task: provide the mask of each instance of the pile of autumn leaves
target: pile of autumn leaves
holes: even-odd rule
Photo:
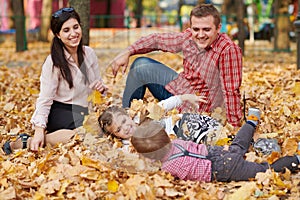
[[[295,199],[300,196],[300,175],[287,172],[283,174],[275,173],[271,170],[257,175],[255,179],[245,182],[218,183],[220,182],[204,183],[178,180],[168,174],[159,170],[160,163],[146,160],[131,152],[122,150],[120,141],[101,136],[97,121],[97,117],[103,109],[112,104],[121,105],[121,96],[125,78],[120,75],[113,79],[111,72],[109,68],[103,77],[110,89],[108,95],[104,97],[95,92],[88,98],[94,105],[93,112],[87,117],[83,127],[78,128],[76,137],[68,143],[42,149],[37,154],[24,150],[19,151],[12,155],[6,156],[0,149],[0,199],[98,199],[102,198],[111,199],[227,199],[267,198],[276,199],[282,198]],[[244,61],[243,83],[241,89],[242,94],[246,100],[246,108],[257,107],[262,110],[262,120],[257,131],[261,137],[277,138],[282,150],[281,154],[273,152],[270,156],[257,155],[251,148],[247,156],[246,160],[257,161],[275,161],[279,156],[296,154],[297,144],[300,138],[300,71],[296,70],[295,55],[286,53],[261,52],[257,55],[252,53],[245,56]],[[5,64],[0,67],[0,89],[1,94],[0,105],[0,136],[1,146],[8,138],[12,138],[21,132],[33,133],[29,122],[34,109],[34,105],[39,89],[40,63],[35,64],[38,58],[41,63],[46,56],[37,51],[10,55],[10,59],[23,59],[32,63],[27,66],[14,68],[8,68]],[[152,118],[160,117],[164,113],[158,112],[153,98],[149,95],[146,102],[142,103],[138,101],[134,103],[130,110],[131,114],[141,114],[147,110]],[[181,56],[157,53],[149,55],[179,69]],[[222,134],[230,134],[237,131],[226,122]],[[222,121],[226,118],[218,109],[215,113],[209,113]],[[0,56],[4,61],[9,56],[7,52],[1,52]],[[214,143],[222,145],[228,141],[221,138]],[[114,57],[108,54],[102,58],[108,61]],[[171,115],[177,112],[176,110],[166,114]]]

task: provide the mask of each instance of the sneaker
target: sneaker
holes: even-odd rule
[[[272,153],[273,152],[281,152],[281,149],[279,145],[277,140],[273,138],[268,139],[266,138],[259,138],[253,145],[254,148],[257,153],[261,153],[265,155],[268,155]]]
[[[256,126],[257,126],[258,122],[260,119],[260,114],[261,114],[259,109],[257,108],[249,108],[248,113],[247,122],[249,122]]]

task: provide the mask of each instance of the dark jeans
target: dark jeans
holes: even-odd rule
[[[48,121],[46,130],[50,133],[61,129],[69,129],[71,130],[76,128],[82,126],[84,118],[84,116],[88,114],[88,108],[83,107],[81,106],[70,104],[65,104],[60,102],[54,101],[51,107],[50,112],[48,117]]]
[[[122,103],[123,107],[130,107],[131,101],[134,99],[143,99],[147,87],[152,94],[152,95],[160,101],[168,98],[174,96],[165,89],[165,84],[166,85],[177,77],[179,75],[175,71],[163,64],[157,61],[147,57],[138,57],[132,64],[129,71],[126,82],[125,89],[123,95]]]
[[[286,168],[290,169],[292,172],[297,170],[299,162],[296,156],[289,156],[283,157],[279,159],[270,165],[266,162],[262,163],[251,162],[244,160],[244,156],[248,149],[250,145],[255,129],[252,125],[248,124],[244,124],[241,128],[230,146],[228,151],[224,150],[222,146],[215,146],[209,147],[209,152],[208,157],[212,162],[212,180],[223,181],[223,182],[232,181],[246,181],[250,178],[254,178],[258,172],[265,172],[269,168],[273,168],[277,172],[282,172]]]

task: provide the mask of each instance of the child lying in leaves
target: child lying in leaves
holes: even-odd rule
[[[177,114],[178,118],[174,121],[172,117],[164,118],[159,121],[164,128],[168,135],[175,134],[179,138],[186,140],[190,140],[196,142],[196,143],[205,142],[208,132],[218,132],[222,126],[220,122],[210,116],[193,113],[185,113],[183,114]],[[110,134],[121,139],[129,139],[132,135],[135,130],[139,125],[139,122],[137,122],[130,117],[126,111],[126,110],[117,106],[111,106],[102,113],[98,119],[98,121],[104,133]],[[204,97],[191,94],[184,94],[171,97],[158,103],[163,109],[167,111],[172,109],[183,103],[185,101],[189,101],[191,104],[196,105],[198,101],[205,101]],[[183,125],[186,125],[188,132],[184,131]]]
[[[245,181],[255,177],[258,172],[264,172],[270,168],[277,172],[282,172],[286,168],[293,172],[297,171],[300,160],[300,155],[282,157],[270,165],[266,162],[260,163],[246,161],[243,157],[248,150],[257,125],[260,118],[260,113],[258,109],[257,110],[248,114],[247,122],[242,127],[237,134],[230,146],[207,146],[203,144],[198,144],[191,141],[186,141],[178,139],[171,141],[164,129],[160,124],[153,121],[148,124],[144,124],[136,128],[136,130],[131,138],[131,143],[137,152],[148,158],[161,161],[162,165],[161,169],[170,173],[174,176],[183,180],[202,181],[209,182],[214,180],[223,182],[234,181]]]

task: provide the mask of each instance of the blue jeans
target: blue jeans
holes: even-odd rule
[[[132,64],[129,71],[126,82],[125,89],[123,95],[122,104],[124,108],[129,107],[133,99],[143,99],[147,87],[152,94],[152,95],[160,101],[168,98],[174,96],[165,89],[165,84],[166,85],[173,80],[178,77],[177,72],[163,64],[157,61],[147,57],[138,57]]]

